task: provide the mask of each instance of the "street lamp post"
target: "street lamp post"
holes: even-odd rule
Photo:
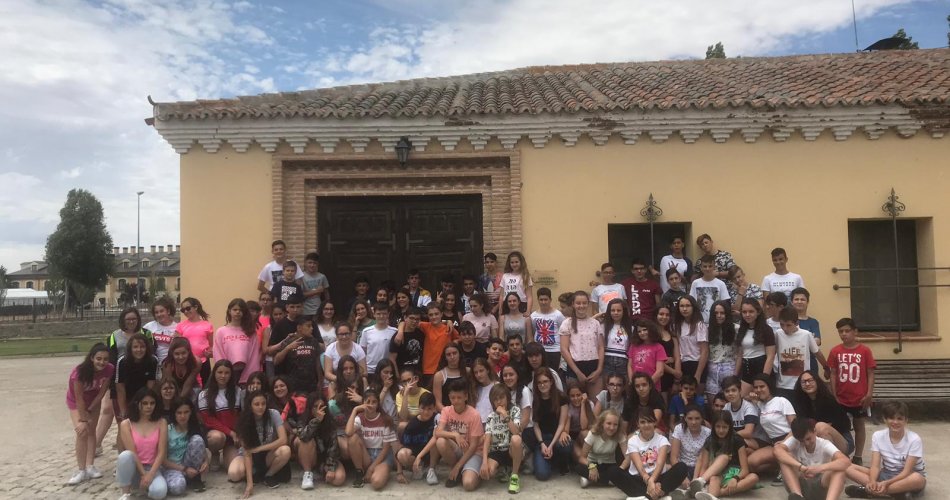
[[[140,215],[141,197],[145,192],[140,190],[137,194],[137,240],[136,253],[138,256],[138,262],[136,262],[136,307],[139,308],[141,287],[140,284],[140,275],[142,258],[141,257],[140,228]]]

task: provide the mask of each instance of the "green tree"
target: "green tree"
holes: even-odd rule
[[[81,189],[73,189],[68,193],[66,203],[60,211],[61,219],[55,231],[48,238],[46,246],[46,259],[50,266],[51,274],[64,280],[65,301],[63,309],[63,316],[68,308],[70,297],[76,295],[79,287],[96,290],[105,285],[114,268],[114,259],[110,253],[113,244],[112,239],[105,226],[102,205],[92,193]]]
[[[893,38],[898,38],[903,39],[902,43],[897,47],[897,50],[912,50],[919,49],[918,43],[913,41],[912,37],[908,36],[903,28],[900,28],[893,36]]]
[[[726,58],[723,44],[721,42],[717,42],[715,45],[711,45],[707,47],[705,59]]]

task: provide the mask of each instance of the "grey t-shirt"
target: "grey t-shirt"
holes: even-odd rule
[[[305,272],[302,279],[303,283],[303,290],[306,292],[321,287],[325,289],[329,287],[328,280],[324,274],[317,272],[314,276]],[[320,293],[304,299],[302,315],[314,315],[318,314],[322,302]]]

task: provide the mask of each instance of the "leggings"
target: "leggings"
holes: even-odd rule
[[[598,478],[596,484],[600,486],[609,486],[608,474],[610,474],[610,470],[619,468],[617,463],[606,463],[604,464],[597,464]],[[574,466],[577,474],[586,479],[590,479],[590,472],[587,465],[578,464]]]
[[[136,459],[135,455],[132,451],[126,450],[119,454],[116,464],[116,480],[119,487],[137,486],[140,481],[140,477],[136,465]],[[163,474],[157,473],[148,488],[147,497],[153,500],[160,500],[166,498],[168,489]],[[149,471],[154,467],[159,466],[152,464],[143,465],[145,470]]]
[[[646,496],[647,485],[640,475],[630,475],[627,470],[616,467],[610,470],[610,481],[630,497]],[[666,494],[678,488],[687,476],[687,467],[680,461],[667,471],[659,475],[658,479],[662,490]]]
[[[204,442],[199,435],[194,435],[189,439],[181,465],[187,468],[199,469],[204,462],[206,457],[206,448]],[[169,494],[174,495],[180,495],[184,494],[187,488],[187,479],[183,471],[169,469],[163,469],[163,475],[167,484]]]

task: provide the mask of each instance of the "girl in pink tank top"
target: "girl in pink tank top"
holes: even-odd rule
[[[119,430],[121,440],[125,450],[119,456],[116,463],[116,480],[123,492],[123,499],[130,498],[132,486],[147,488],[149,498],[164,498],[167,493],[167,484],[161,473],[161,465],[166,458],[167,442],[167,427],[158,410],[159,396],[151,389],[143,388],[134,395],[128,409],[128,418],[121,423]]]

